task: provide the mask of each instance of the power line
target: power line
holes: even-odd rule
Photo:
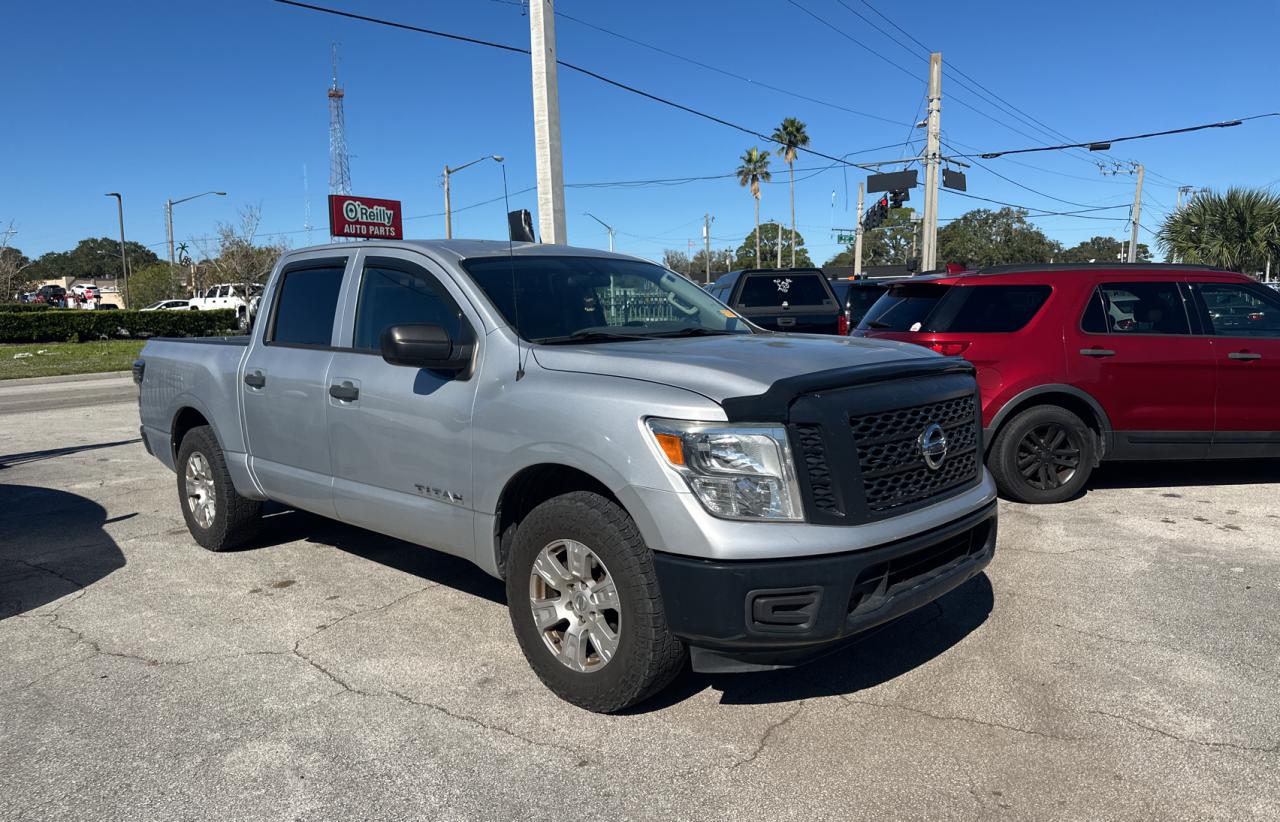
[[[399,22],[325,7],[295,0],[272,0],[277,3],[304,9],[442,38],[527,55],[531,53],[527,49],[455,34]],[[643,90],[625,83],[610,78],[592,70],[563,60],[556,60],[557,65],[590,77],[604,83],[669,107],[677,109],[757,138],[767,143],[777,143],[770,135]],[[857,166],[842,159],[811,148],[797,146],[796,150],[841,164]]]
[[[1079,148],[1089,148],[1095,146],[1106,146],[1114,143],[1187,133],[1208,129],[1238,126],[1248,121],[1268,117],[1280,116],[1280,112],[1273,112],[1211,123],[1126,136],[1101,139],[1088,142],[1006,150],[956,155],[961,158],[969,158],[980,157],[984,159],[992,159],[1008,155]],[[281,3],[286,0],[276,0]]]
[[[586,21],[557,10],[556,16],[650,50],[734,79],[802,100],[859,116],[876,120],[894,125],[902,125],[901,122],[875,114],[852,109],[842,105],[812,97],[747,77],[736,73],[642,41],[629,36]]]
[[[1088,216],[1092,212],[1110,210],[1130,207],[1126,205],[1102,206],[1083,209],[1076,211],[1048,211],[1024,205],[997,200],[952,190],[946,190],[949,194],[996,204],[1029,212],[1036,211],[1041,213],[1033,214],[1028,212],[1027,217],[1071,216],[1083,219],[1106,220],[1127,220],[1127,217],[1110,217]]]
[[[1076,202],[1064,199],[1038,190],[1011,178],[991,168],[984,163],[975,159],[973,162],[984,170],[1016,186],[1034,194],[1059,202],[1069,205],[1084,207],[1088,207],[1090,204]],[[954,151],[954,147],[945,141],[942,143]]]

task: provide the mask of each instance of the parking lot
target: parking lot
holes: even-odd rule
[[[597,716],[558,701],[530,672],[511,634],[502,586],[463,561],[307,515],[273,510],[258,548],[226,554],[205,553],[190,539],[177,505],[174,478],[137,443],[137,412],[127,378],[0,389],[0,819],[865,819],[1272,819],[1280,817],[1280,517],[1275,464],[1105,466],[1084,497],[1056,507],[1002,504],[998,554],[987,572],[936,603],[809,667],[768,674],[710,677],[686,673],[668,692],[624,716]]]

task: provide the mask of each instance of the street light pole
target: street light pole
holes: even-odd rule
[[[593,214],[589,212],[584,212],[584,215],[590,217],[605,228],[608,234],[609,242],[609,251],[614,253],[614,237],[615,229]]]
[[[450,178],[452,174],[483,161],[487,159],[491,159],[501,164],[505,159],[500,155],[487,155],[451,169],[446,163],[443,170],[443,180],[445,211],[445,233],[446,239],[452,239],[451,211]]]
[[[117,198],[120,239],[120,249],[122,269],[122,283],[124,307],[129,307],[128,282],[128,265],[125,241],[125,235],[123,217],[122,195],[117,192],[106,193],[105,196]]]
[[[176,264],[175,256],[173,222],[172,220],[173,206],[208,195],[227,196],[225,191],[208,191],[176,200],[170,199],[166,200],[166,213],[167,235],[170,267],[172,271]]]

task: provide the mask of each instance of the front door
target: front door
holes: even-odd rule
[[[1207,282],[1195,285],[1205,323],[1212,333],[1218,373],[1217,414],[1211,457],[1280,457],[1280,296],[1264,286],[1239,283]]]
[[[244,416],[252,472],[269,498],[326,516],[334,516],[327,424],[327,375],[333,355],[332,348],[335,318],[348,258],[329,254],[290,263],[280,274],[269,298],[273,306],[270,316],[259,327],[241,375]]]
[[[469,336],[476,341],[478,363],[483,342],[480,320],[446,272],[429,259],[409,251],[377,249],[362,253],[358,261],[359,279],[348,291],[341,351],[335,352],[329,379],[328,430],[337,514],[341,520],[469,558],[474,551],[472,484],[471,423],[477,383],[470,373],[453,374],[388,364],[380,355],[380,336],[385,329],[396,324],[423,323],[443,325],[455,340]]]
[[[1170,457],[1205,458],[1213,432],[1216,366],[1212,344],[1207,337],[1192,334],[1192,315],[1188,292],[1175,281],[1104,282],[1090,295],[1078,329],[1069,328],[1066,335],[1068,372],[1072,383],[1095,397],[1107,412],[1115,435],[1111,457],[1136,459]]]

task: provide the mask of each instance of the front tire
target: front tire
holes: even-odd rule
[[[1077,415],[1060,406],[1042,405],[1020,412],[1002,427],[994,441],[986,462],[1001,494],[1010,500],[1034,504],[1060,503],[1075,497],[1084,487],[1092,472],[1096,457],[1096,440],[1094,434]]]
[[[685,647],[668,629],[651,553],[631,518],[620,506],[598,494],[582,491],[561,495],[537,506],[518,527],[507,571],[506,588],[513,629],[526,659],[540,680],[562,699],[593,712],[611,713],[633,706],[661,690],[680,672],[688,656]]]
[[[180,504],[190,533],[199,544],[210,551],[220,552],[239,547],[255,537],[260,526],[261,502],[245,498],[237,492],[231,480],[223,453],[210,426],[197,426],[188,431],[180,443],[176,467]]]

